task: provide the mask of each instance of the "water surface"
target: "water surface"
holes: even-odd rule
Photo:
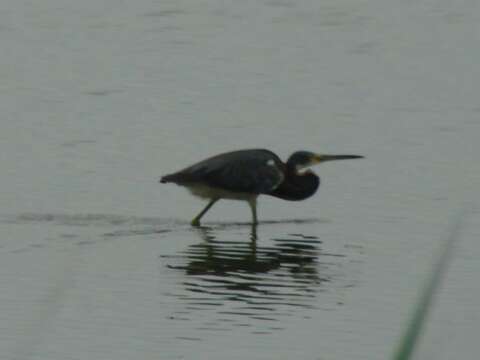
[[[417,358],[476,358],[480,300],[479,271],[479,139],[478,4],[467,1],[386,3],[378,0],[352,1],[248,1],[225,3],[206,1],[69,2],[49,0],[40,2],[17,1],[0,13],[0,35],[2,39],[0,102],[2,110],[0,138],[0,347],[3,359],[133,359],[386,359],[391,354],[452,217],[468,202],[474,205],[464,226],[452,266],[428,324]],[[268,147],[284,159],[293,151],[302,149],[328,153],[354,153],[366,156],[363,160],[326,164],[315,169],[323,179],[318,195],[299,203],[260,197],[258,227],[251,229],[247,204],[221,201],[208,212],[202,228],[192,228],[188,223],[204,204],[176,186],[158,184],[159,177],[216,153],[248,147]]]

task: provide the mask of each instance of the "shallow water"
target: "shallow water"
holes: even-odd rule
[[[480,125],[478,57],[478,4],[468,1],[387,3],[380,1],[279,1],[218,3],[211,1],[70,2],[50,0],[37,3],[17,1],[0,13],[2,42],[0,100],[2,110],[0,138],[0,349],[3,359],[280,359],[387,359],[394,349],[419,290],[446,235],[451,218],[465,207],[469,209],[451,267],[436,301],[417,358],[476,358],[480,318],[479,249]],[[304,202],[288,202],[266,197],[259,198],[259,226],[251,228],[248,204],[222,200],[207,213],[202,228],[192,228],[188,223],[204,204],[177,186],[158,184],[159,177],[219,152],[248,147],[268,147],[284,159],[295,150],[366,155],[366,159],[326,164],[314,169],[323,177],[319,193]]]
[[[319,219],[297,219],[265,221],[253,227],[246,223],[213,223],[196,229],[185,223],[163,219],[94,214],[78,215],[25,213],[15,216],[5,216],[1,228],[36,233],[36,242],[5,241],[2,249],[3,265],[7,271],[2,274],[4,293],[2,302],[12,335],[9,346],[14,356],[39,358],[64,355],[66,351],[73,351],[81,357],[100,356],[130,356],[140,351],[148,357],[156,356],[160,346],[162,353],[159,358],[197,357],[196,342],[205,343],[204,356],[228,356],[230,349],[216,346],[218,337],[241,336],[243,344],[255,351],[256,336],[270,337],[269,342],[276,342],[283,332],[292,330],[291,323],[300,320],[309,323],[320,312],[334,311],[344,305],[344,295],[358,280],[355,274],[363,260],[362,247],[355,243],[333,248],[324,244],[324,240],[310,233],[315,227],[329,222]],[[26,308],[31,312],[27,319],[14,323]],[[266,345],[261,341],[257,346],[261,349]]]

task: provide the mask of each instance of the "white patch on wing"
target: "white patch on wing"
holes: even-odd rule
[[[265,163],[269,166],[275,166],[275,161],[272,159],[269,160]]]

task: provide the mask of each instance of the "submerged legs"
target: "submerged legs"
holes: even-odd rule
[[[220,199],[211,199],[210,201],[202,211],[191,221],[191,225],[194,226],[200,226],[200,220],[205,213]]]
[[[248,200],[249,205],[252,213],[252,224],[256,225],[257,224],[258,224],[256,207],[257,205],[256,197]]]

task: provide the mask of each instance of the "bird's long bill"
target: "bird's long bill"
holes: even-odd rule
[[[340,160],[355,159],[364,158],[363,156],[357,155],[338,155],[316,154],[314,158],[315,163],[319,163],[327,161]]]

